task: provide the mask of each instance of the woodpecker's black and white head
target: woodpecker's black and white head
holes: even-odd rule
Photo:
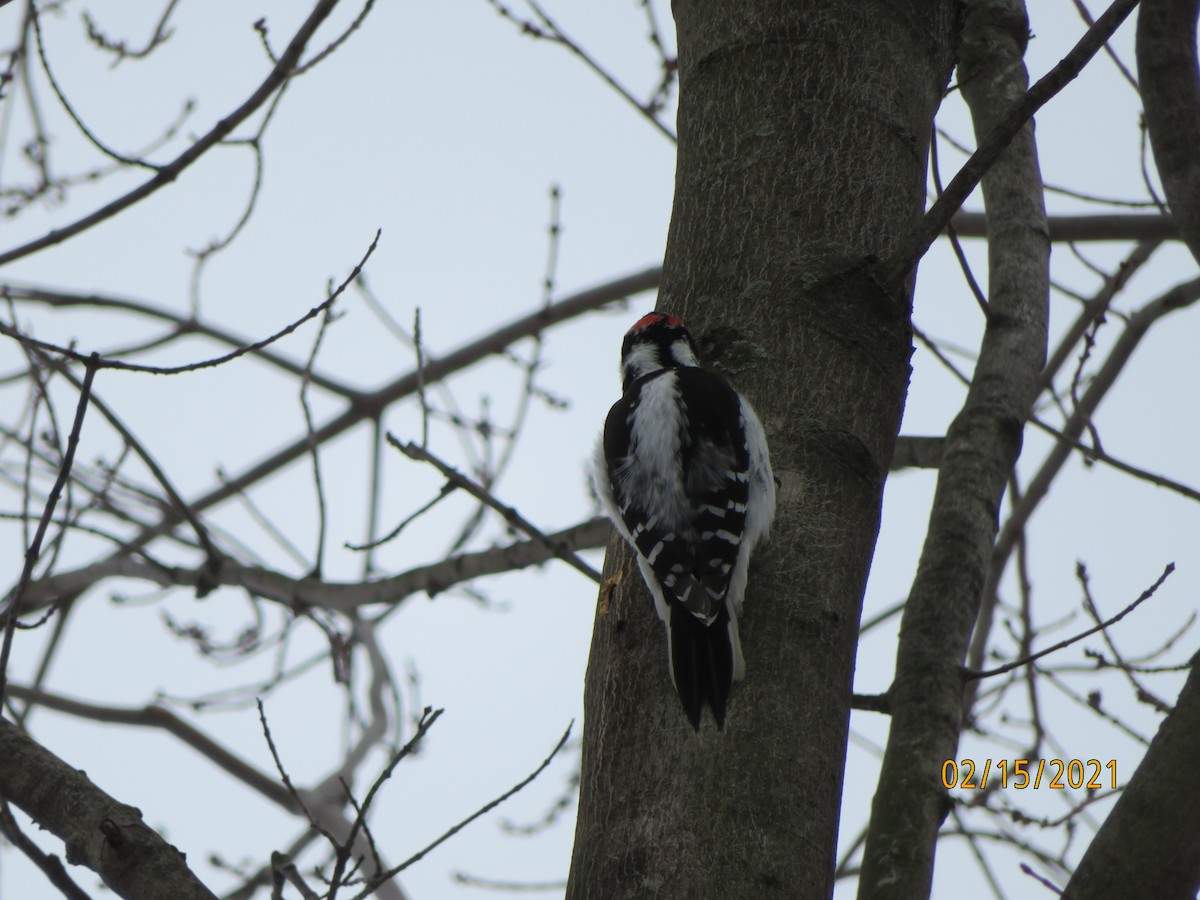
[[[695,367],[699,365],[693,338],[679,317],[658,312],[652,312],[639,319],[625,335],[621,355],[621,374],[623,391],[628,390],[633,383],[643,376],[664,369],[672,368]]]

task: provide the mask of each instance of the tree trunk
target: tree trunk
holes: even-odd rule
[[[902,411],[909,370],[911,286],[880,282],[924,209],[928,138],[952,60],[954,2],[942,0],[909,3],[675,0],[680,66],[679,150],[675,200],[658,306],[688,320],[708,364],[728,377],[751,399],[765,425],[781,489],[773,537],[752,565],[741,634],[747,661],[747,679],[735,686],[723,734],[709,721],[694,735],[672,690],[663,631],[627,547],[611,543],[604,576],[616,586],[601,592],[585,689],[585,726],[580,806],[568,898],[721,897],[826,898],[831,892],[854,656],[861,599],[877,532],[882,488]]]
[[[1039,391],[1038,380],[1046,360],[1049,299],[1049,239],[1033,125],[1025,125],[981,181],[988,220],[988,295],[985,333],[965,403],[948,430],[924,547],[902,618],[895,677],[889,692],[893,717],[868,829],[859,885],[859,900],[917,900],[930,895],[938,831],[952,804],[938,776],[942,762],[956,756],[964,706],[963,663],[980,606],[996,536],[1001,501],[1020,452],[1025,423]],[[1029,31],[1023,0],[967,0],[957,78],[972,114],[977,139],[981,144],[1002,116],[1021,99],[1029,85],[1023,59]]]
[[[1197,20],[1200,15],[1200,0],[1147,0],[1138,15],[1137,58],[1141,94],[1145,110],[1145,122],[1157,167],[1172,215],[1194,257],[1200,262],[1200,165],[1196,150],[1200,143],[1200,75],[1197,68]]]
[[[1064,900],[1135,900],[1151,897],[1167,900],[1192,900],[1200,886],[1200,768],[1196,764],[1200,723],[1200,658],[1193,658],[1193,668],[1172,712],[1168,715],[1142,761],[1076,869],[1063,894]]]

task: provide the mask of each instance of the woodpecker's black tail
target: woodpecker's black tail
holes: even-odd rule
[[[704,703],[710,706],[719,729],[723,729],[727,701],[733,677],[734,660],[729,627],[729,614],[724,605],[711,625],[707,625],[677,602],[671,602],[669,630],[670,656],[674,683],[687,715],[698,732]]]

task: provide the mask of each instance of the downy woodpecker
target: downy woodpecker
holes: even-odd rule
[[[667,633],[669,662],[674,684],[691,724],[698,732],[704,703],[710,706],[719,729],[723,727],[731,683],[744,677],[745,665],[736,622],[744,599],[749,559],[756,545],[766,537],[775,512],[775,487],[764,431],[750,404],[722,378],[699,367],[693,338],[678,317],[655,312],[640,318],[625,335],[621,356],[622,397],[611,409],[594,453],[594,478],[603,506],[619,532],[636,552],[637,562]]]

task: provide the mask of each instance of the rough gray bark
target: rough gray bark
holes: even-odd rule
[[[868,829],[858,897],[912,900],[930,895],[937,831],[951,804],[938,775],[942,762],[955,756],[963,714],[962,665],[977,613],[997,528],[1001,498],[1020,451],[1023,428],[1038,390],[1038,378],[1046,358],[1049,266],[1049,240],[1032,124],[1025,126],[981,183],[988,217],[989,287],[987,323],[980,355],[965,404],[948,431],[926,541],[902,620],[895,679],[889,693],[893,719]],[[977,137],[981,139],[1026,90],[1029,79],[1022,60],[1029,32],[1023,0],[972,0],[966,4],[958,78],[972,113]]]
[[[0,794],[65,843],[67,862],[92,868],[118,897],[141,900],[215,900],[215,896],[188,869],[184,855],[144,823],[140,810],[114,800],[91,782],[83,772],[72,767],[4,719],[0,720]]]
[[[1172,712],[1168,715],[1142,761],[1085,854],[1065,890],[1064,900],[1139,900],[1151,897],[1163,900],[1192,900],[1200,889],[1200,766],[1195,765],[1200,752],[1200,668],[1194,658],[1192,670]]]
[[[783,483],[773,538],[752,567],[742,633],[748,677],[734,688],[724,734],[708,722],[697,736],[686,721],[671,688],[662,630],[626,547],[611,542],[604,575],[621,581],[600,596],[586,686],[582,785],[568,898],[825,898],[831,892],[854,654],[861,598],[877,531],[881,493],[903,404],[910,352],[909,285],[882,285],[877,277],[919,222],[924,200],[928,135],[950,68],[954,2],[909,2],[676,1],[681,83],[676,194],[658,307],[684,315],[710,361],[751,398],[768,432],[775,470]]]
[[[1200,141],[1200,73],[1197,61],[1197,18],[1200,11],[1200,0],[1144,0],[1139,14],[1136,47],[1140,89],[1144,105],[1146,125],[1160,178],[1174,219],[1193,256],[1200,262]]]

